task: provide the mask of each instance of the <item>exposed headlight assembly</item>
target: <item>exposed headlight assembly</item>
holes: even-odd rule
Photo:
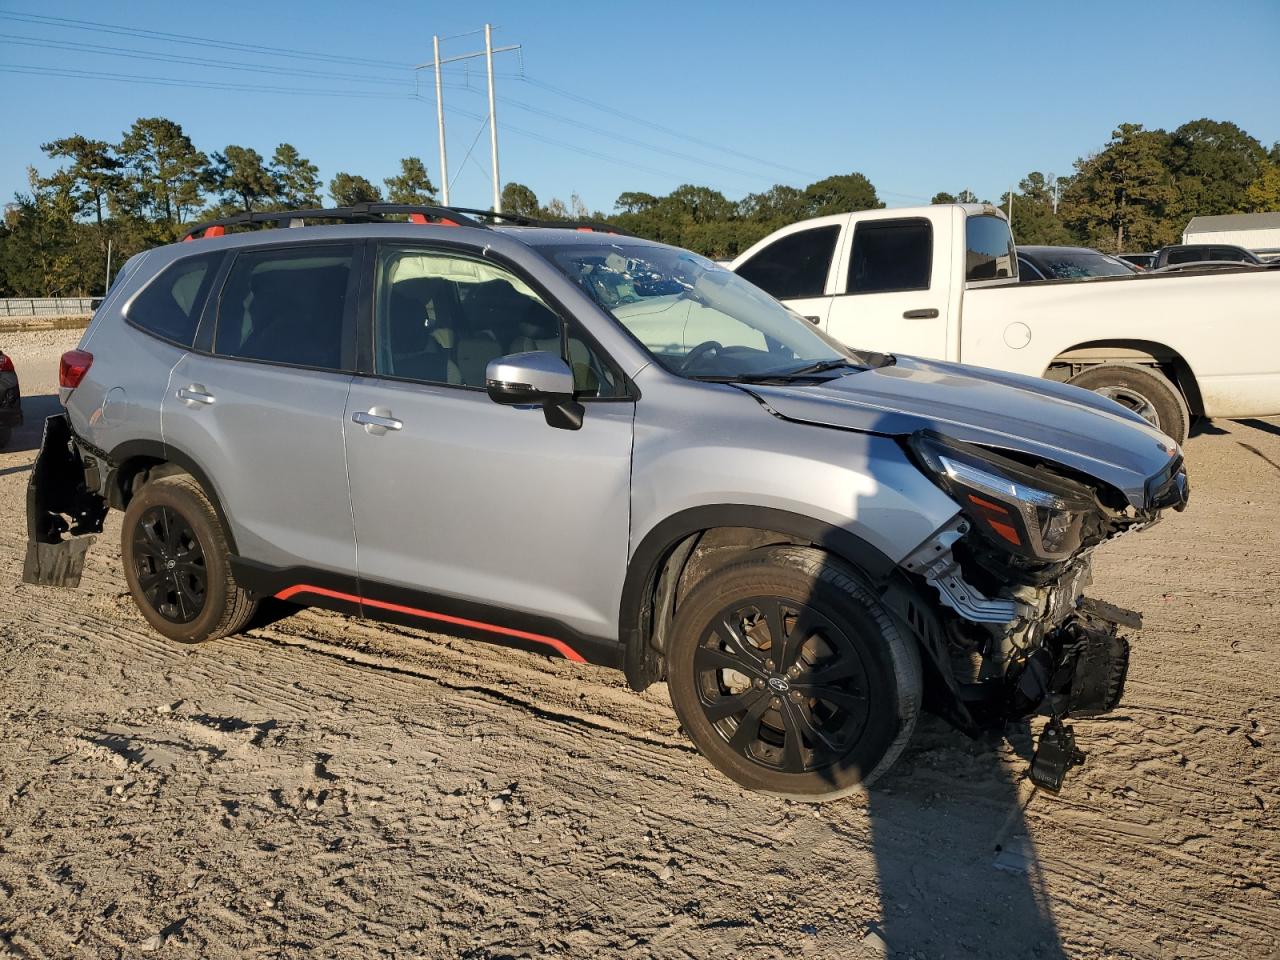
[[[1088,541],[1094,541],[1102,511],[1095,494],[1081,483],[1032,469],[989,451],[926,431],[913,435],[908,442],[925,472],[955,499],[965,514],[993,543],[1021,555],[1044,562],[1068,559]]]

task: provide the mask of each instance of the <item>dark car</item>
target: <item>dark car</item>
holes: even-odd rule
[[[1149,270],[1153,268],[1157,253],[1151,252],[1149,253],[1124,253],[1116,254],[1117,258],[1132,264],[1142,270]]]
[[[23,422],[20,387],[12,359],[0,350],[0,448],[6,446],[10,440],[12,429]]]
[[[1252,265],[1262,265],[1264,261],[1247,249],[1238,246],[1219,244],[1178,244],[1164,247],[1157,251],[1152,269],[1157,269],[1185,264],[1205,262],[1224,263],[1244,263]]]
[[[1096,277],[1128,276],[1138,272],[1132,264],[1090,248],[1058,246],[1018,246],[1019,278],[1021,282],[1036,282],[1050,280],[1072,280]]]

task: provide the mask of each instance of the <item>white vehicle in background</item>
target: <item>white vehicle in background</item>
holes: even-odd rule
[[[1017,250],[1004,214],[984,204],[944,204],[902,209],[882,209],[817,218],[788,226],[761,240],[734,261],[731,268],[839,340],[858,348],[965,363],[1077,384],[1132,408],[1180,443],[1186,439],[1192,416],[1238,418],[1280,415],[1280,269],[1241,268],[1018,283]]]

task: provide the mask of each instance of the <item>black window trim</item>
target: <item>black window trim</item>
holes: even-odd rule
[[[366,241],[360,238],[332,239],[243,245],[230,251],[217,278],[217,289],[210,292],[197,332],[196,341],[203,349],[189,348],[194,353],[223,361],[261,364],[269,366],[347,376],[355,374],[357,352],[355,338],[357,304],[364,260],[363,251]],[[240,254],[307,249],[317,247],[345,247],[352,251],[352,266],[344,302],[341,359],[341,369],[221,354],[216,351],[216,328],[227,281]]]
[[[1034,272],[1035,276],[1028,278],[1023,277],[1020,269],[1018,277],[1019,281],[1028,280],[1032,282],[1037,282],[1052,279],[1058,279],[1046,276],[1032,260],[1026,254],[1018,253],[1017,258],[1021,266],[1027,267],[1030,271]]]
[[[200,333],[210,305],[215,299],[215,294],[220,292],[229,258],[226,251],[210,251],[206,249],[193,251],[173,259],[166,264],[130,296],[120,312],[127,325],[156,340],[185,351],[191,351],[200,340]],[[188,260],[211,256],[219,257],[207,281],[209,285],[200,304],[191,345],[161,335],[144,326],[130,315],[136,301],[174,267]]]
[[[791,231],[784,235],[777,237],[759,249],[733,271],[737,275],[741,276],[741,270],[749,265],[760,256],[779,244],[803,234],[826,230],[835,230],[835,237],[819,293],[800,296],[777,297],[770,291],[762,287],[757,288],[780,302],[787,300],[811,300],[833,296],[825,293],[831,281],[832,273],[839,264],[841,252],[840,247],[845,227],[845,223],[824,223]],[[743,276],[744,281],[756,285],[753,281]]]
[[[361,362],[356,374],[363,377],[417,385],[487,393],[486,387],[464,384],[454,384],[396,376],[376,371],[374,341],[377,320],[376,315],[377,286],[376,265],[383,248],[432,251],[494,264],[511,273],[531,288],[560,321],[562,358],[570,328],[609,367],[623,388],[623,395],[614,397],[574,397],[579,403],[633,403],[640,399],[640,392],[634,381],[623,372],[615,360],[567,307],[521,266],[505,256],[473,244],[436,238],[418,239],[386,239],[369,240],[369,255],[363,270],[368,296],[361,299],[358,323],[358,352]]]
[[[932,221],[927,217],[896,217],[868,219],[859,221],[853,225],[853,235],[848,242],[848,262],[843,273],[843,288],[835,297],[859,297],[908,292],[915,293],[927,292],[932,289],[934,261],[934,234]],[[881,225],[895,225],[907,223],[924,223],[928,228],[929,283],[925,288],[915,287],[898,288],[869,291],[849,291],[849,272],[852,267],[858,230],[865,226],[875,229],[884,227]]]

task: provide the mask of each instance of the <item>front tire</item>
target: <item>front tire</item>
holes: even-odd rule
[[[1106,396],[1137,413],[1181,445],[1185,443],[1189,433],[1191,416],[1181,392],[1159,371],[1134,364],[1107,363],[1087,368],[1067,382]]]
[[[178,474],[147,482],[132,498],[123,517],[122,552],[128,588],[145,620],[164,637],[183,643],[197,643],[239,632],[255,613],[258,603],[236,584],[231,571],[226,538],[213,506],[198,483],[190,475]]]
[[[4,449],[10,442],[12,434],[12,427],[0,427],[0,450]]]
[[[669,691],[681,724],[701,753],[721,772],[747,789],[797,800],[829,801],[857,792],[883,774],[906,746],[916,723],[921,700],[921,667],[915,641],[903,636],[870,589],[851,567],[815,548],[785,546],[760,549],[706,577],[678,607],[667,657]]]

